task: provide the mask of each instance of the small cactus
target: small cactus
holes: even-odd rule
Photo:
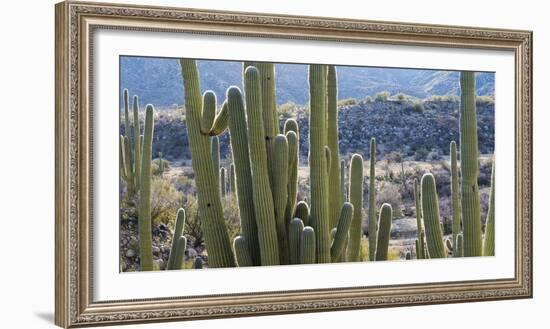
[[[172,270],[176,269],[174,270],[182,269],[183,262],[187,243],[187,240],[185,236],[180,236],[177,241],[177,244],[172,267],[168,269]]]
[[[387,260],[388,256],[389,242],[390,238],[392,215],[392,208],[390,204],[384,203],[380,209],[379,220],[376,249],[375,260],[378,261]]]
[[[316,236],[313,228],[309,226],[305,226],[303,230],[301,236],[300,243],[300,259],[301,264],[312,264],[316,263]]]
[[[289,228],[289,238],[290,260],[290,264],[299,264],[300,262],[301,235],[304,228],[304,225],[302,220],[298,218],[294,218],[290,223]]]
[[[169,270],[174,269],[174,260],[178,241],[178,237],[182,236],[184,229],[186,217],[184,209],[180,208],[177,212],[174,233],[172,239],[171,247],[169,256],[166,268]]]
[[[426,241],[430,258],[444,258],[446,256],[443,243],[443,237],[440,220],[439,210],[439,206],[434,176],[430,173],[428,173],[423,175],[421,182],[422,216],[426,234]]]
[[[335,262],[339,261],[344,250],[345,245],[348,238],[349,230],[353,216],[354,210],[354,206],[350,203],[347,202],[343,204],[340,212],[334,239],[332,243],[331,250],[331,261]]]
[[[299,218],[303,221],[304,225],[304,226],[308,226],[309,220],[309,208],[308,204],[304,201],[299,201],[301,202],[298,202],[295,209],[294,216],[295,218]]]

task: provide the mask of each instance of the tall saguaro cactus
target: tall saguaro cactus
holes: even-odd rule
[[[376,261],[387,260],[388,256],[389,241],[390,237],[392,216],[392,208],[390,204],[384,203],[381,208],[379,218],[379,228],[377,236],[376,254],[375,259]]]
[[[451,189],[452,199],[451,197],[452,205],[452,240],[453,244],[456,242],[458,234],[462,233],[461,226],[461,210],[459,189],[457,157],[457,149],[455,141],[451,141],[450,146],[451,173]],[[458,252],[453,252],[453,257],[459,257]]]
[[[140,250],[140,267],[141,271],[149,271],[153,270],[152,246],[151,205],[151,172],[152,150],[152,144],[154,125],[153,118],[154,110],[152,105],[147,105],[146,110],[144,130],[144,137],[140,181],[139,206],[138,219],[138,223]]]
[[[279,245],[279,254],[281,264],[288,264],[289,262],[288,223],[285,216],[286,207],[288,199],[288,172],[289,166],[288,153],[289,149],[287,139],[285,135],[279,134],[274,138],[273,145],[273,177],[272,181],[274,209],[275,209],[275,217],[277,225],[277,233]]]
[[[139,101],[138,96],[135,95],[133,98],[133,111],[134,145],[134,173],[136,182],[135,183],[135,187],[138,191],[140,187],[139,185],[139,181],[141,170],[141,154],[140,135],[139,112]]]
[[[210,151],[210,137],[201,133],[202,101],[200,91],[199,78],[195,60],[187,59],[180,59],[184,84],[185,105],[186,113],[186,123],[193,167],[197,189],[198,201],[198,211],[201,221],[206,243],[209,249],[209,267],[230,267],[235,266],[235,260],[231,248],[231,244],[223,216],[222,204],[218,190],[217,175]],[[142,165],[142,171],[146,170]]]
[[[349,231],[349,238],[347,248],[347,255],[346,257],[347,261],[354,262],[359,261],[360,251],[360,247],[362,232],[362,216],[363,194],[363,160],[360,154],[354,154],[351,159],[349,181],[349,196],[350,202],[353,206],[353,217]]]
[[[327,131],[326,127],[327,109],[326,103],[327,97],[327,70],[325,65],[313,64],[309,66],[310,115],[309,158],[310,173],[311,199],[310,225],[314,228],[316,240],[316,253],[317,263],[330,263],[330,225],[328,179],[327,181],[328,167],[325,147],[327,144]]]
[[[461,98],[460,105],[460,137],[461,177],[461,196],[462,212],[463,234],[463,257],[482,256],[482,238],[480,214],[480,202],[478,184],[478,142],[476,108],[475,79],[475,72],[463,71],[460,75]]]
[[[416,248],[417,259],[424,259],[424,241],[422,232],[423,232],[422,218],[421,195],[419,183],[417,179],[415,179],[414,184],[414,195],[416,211],[417,233],[417,250]]]
[[[274,206],[268,172],[268,162],[265,139],[264,122],[262,115],[262,104],[260,80],[260,72],[254,67],[248,67],[245,72],[244,87],[245,85],[246,108],[248,123],[249,138],[250,160],[252,172],[253,194],[253,199],[258,230],[261,259],[262,265],[279,265],[280,261]]]
[[[338,114],[337,101],[338,97],[337,86],[337,76],[335,66],[331,65],[328,66],[327,83],[327,113],[328,111],[327,130],[328,146],[330,150],[331,156],[329,165],[330,169],[328,178],[329,182],[329,197],[330,219],[330,227],[332,228],[336,226],[340,210],[343,203],[342,191],[340,185],[340,165],[338,135]]]
[[[446,256],[443,240],[443,236],[441,228],[439,206],[434,176],[430,173],[428,173],[423,175],[421,182],[422,216],[424,223],[426,237],[426,241],[430,258],[445,258]]]
[[[369,200],[368,219],[369,241],[369,260],[375,260],[375,253],[377,241],[378,231],[378,226],[376,218],[376,188],[375,184],[376,180],[376,173],[375,169],[376,163],[376,139],[373,137],[370,142],[370,158],[369,181]]]
[[[495,256],[495,214],[494,210],[495,204],[495,163],[493,159],[493,163],[491,179],[491,185],[489,207],[485,227],[485,236],[483,242],[483,256]]]

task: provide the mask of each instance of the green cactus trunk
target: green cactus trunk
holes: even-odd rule
[[[119,143],[119,169],[121,177],[124,181],[127,181],[126,166],[125,152],[124,148],[125,148],[124,136],[120,134]]]
[[[151,170],[152,148],[152,142],[154,131],[154,121],[153,123],[154,110],[151,105],[147,105],[146,110],[144,130],[144,141],[143,146],[140,182],[141,190],[139,194],[139,203],[138,224],[140,248],[140,271],[153,271],[152,245],[152,234],[151,211]]]
[[[310,113],[310,121],[309,151],[311,210],[310,217],[310,224],[314,229],[316,236],[316,251],[317,263],[330,263],[330,225],[328,179],[327,180],[328,167],[325,147],[327,143],[327,129],[326,125],[327,117],[327,70],[325,65],[314,64],[309,66]]]
[[[128,195],[130,198],[134,196],[135,192],[135,180],[133,172],[131,156],[131,145],[130,141],[126,135],[122,138],[124,150],[124,159],[125,169],[127,180],[126,180],[128,188]]]
[[[225,101],[222,106],[222,108],[218,114],[217,114],[210,130],[208,134],[211,136],[217,136],[224,132],[228,125],[229,116],[228,111],[228,106],[227,101]]]
[[[494,211],[495,203],[495,163],[493,158],[492,174],[491,177],[491,183],[490,198],[485,227],[485,236],[483,242],[483,256],[495,256],[495,215]]]
[[[294,214],[294,218],[299,218],[303,221],[304,225],[304,226],[308,226],[309,220],[309,208],[308,204],[304,201],[301,201],[297,203],[296,208]]]
[[[455,242],[455,257],[463,257],[463,236],[461,232],[460,234],[458,234],[456,239]]]
[[[288,229],[288,223],[286,220],[285,214],[288,197],[288,174],[289,166],[288,153],[289,149],[287,140],[285,135],[280,134],[275,137],[273,144],[273,184],[272,186],[273,190],[275,215],[277,226],[277,233],[279,245],[279,251],[280,261],[282,265],[289,264],[289,252]]]
[[[139,112],[139,103],[138,96],[133,96],[133,124],[134,132],[133,136],[134,146],[134,167],[135,185],[135,189],[139,191],[139,181],[141,170],[141,154],[140,135]]]
[[[218,175],[220,168],[220,148],[218,135],[217,136],[211,137],[210,145],[211,155],[213,163],[213,166],[216,174],[214,179],[216,184],[217,189],[219,190],[219,186],[220,184],[219,179],[219,175]]]
[[[288,153],[289,157],[288,188],[288,201],[285,210],[285,217],[288,225],[290,222],[296,206],[298,186],[299,151],[298,123],[292,119],[290,119],[285,122],[284,130],[288,143],[289,149]]]
[[[353,217],[354,208],[351,203],[346,202],[343,205],[340,212],[335,235],[332,243],[331,250],[331,261],[336,262],[340,261],[342,255],[349,235],[349,231]]]
[[[180,60],[184,85],[187,132],[192,159],[192,166],[195,173],[195,180],[197,188],[198,202],[198,212],[204,234],[209,256],[209,267],[235,267],[235,260],[231,248],[231,244],[224,219],[221,201],[218,193],[219,189],[217,181],[217,169],[214,165],[212,154],[208,152],[210,145],[210,137],[203,135],[200,128],[202,103],[198,72],[195,61],[187,59]]]
[[[301,236],[300,243],[300,264],[312,264],[316,263],[316,236],[313,228],[309,226],[305,226],[303,230]]]
[[[358,154],[354,154],[351,159],[349,181],[349,194],[350,202],[353,206],[353,217],[349,231],[349,238],[347,248],[347,255],[346,257],[347,261],[352,262],[360,261],[360,246],[362,234],[363,184],[363,158]]]
[[[330,228],[336,227],[339,215],[343,202],[342,190],[340,186],[340,167],[338,131],[338,114],[337,101],[338,97],[337,84],[337,76],[335,66],[331,65],[328,67],[327,82],[327,110],[328,114],[327,131],[327,144],[331,154],[329,165],[330,169],[328,178],[329,180],[329,198],[330,220]]]
[[[229,169],[229,189],[228,191],[231,195],[232,197],[236,192],[236,183],[235,172],[235,168],[233,163],[231,163]]]
[[[476,109],[475,80],[475,72],[461,72],[460,77],[461,96],[460,109],[460,146],[461,168],[461,196],[462,212],[463,234],[463,252],[465,257],[482,255],[482,238],[480,214],[480,204],[478,184],[478,143]]]
[[[250,151],[250,160],[252,172],[253,192],[253,199],[258,230],[261,259],[261,265],[280,265],[280,260],[274,206],[270,185],[268,170],[268,159],[267,155],[264,131],[264,121],[262,117],[262,104],[260,84],[260,72],[254,67],[248,67],[245,72],[246,111],[247,111]]]
[[[421,182],[422,215],[426,236],[426,241],[430,258],[445,258],[446,256],[443,241],[443,236],[441,228],[439,211],[439,207],[437,194],[434,176],[430,173],[428,173],[423,175]]]
[[[346,167],[345,160],[341,160],[340,167],[340,187],[342,199],[343,202],[347,202],[348,200],[346,191],[346,187],[345,180],[346,182],[345,175]]]
[[[187,244],[187,240],[185,236],[180,236],[177,241],[177,244],[172,267],[173,268],[169,268],[169,270],[177,270],[182,269],[185,252]]]
[[[215,93],[211,91],[206,91],[203,95],[202,113],[200,123],[200,127],[201,133],[205,135],[209,134],[213,125],[216,114],[217,101]]]
[[[166,268],[169,270],[174,269],[174,259],[176,252],[177,245],[178,241],[178,237],[182,236],[184,231],[185,221],[186,217],[184,209],[180,208],[177,212],[174,232],[173,234],[170,252]]]
[[[381,208],[379,218],[379,228],[377,236],[377,240],[375,258],[376,261],[388,260],[388,254],[390,235],[391,230],[392,212],[392,208],[390,204],[384,203]]]
[[[422,217],[421,198],[420,187],[417,179],[415,179],[414,184],[414,191],[416,212],[417,234],[417,241],[419,242],[417,246],[417,259],[423,259],[425,254],[424,250],[424,246],[422,234],[424,228],[422,224]]]
[[[377,242],[378,228],[376,216],[376,188],[375,184],[376,180],[376,173],[375,169],[376,163],[376,139],[371,137],[370,144],[370,157],[369,180],[369,200],[368,219],[369,241],[369,260],[373,261],[375,258],[376,246]]]
[[[220,192],[222,197],[225,197],[226,193],[226,174],[225,167],[221,167],[220,170]]]
[[[254,199],[251,162],[249,151],[249,139],[246,120],[246,114],[243,99],[240,90],[236,87],[230,87],[227,92],[229,121],[228,123],[231,137],[230,139],[235,171],[235,176],[236,188],[241,224],[241,230],[246,239],[252,259],[254,265],[261,265],[260,248],[258,237],[258,229],[253,201]]]
[[[239,267],[244,267],[253,266],[253,263],[251,255],[248,249],[248,244],[245,237],[240,235],[235,237],[233,245],[236,259]]]
[[[289,238],[290,260],[290,264],[300,264],[300,247],[301,235],[304,228],[304,225],[302,220],[298,218],[294,218],[290,223],[289,228]]]
[[[455,141],[451,141],[450,146],[451,173],[451,192],[452,196],[451,200],[452,206],[452,238],[453,244],[456,240],[458,235],[462,232],[461,225],[461,210],[459,188],[459,180],[457,160],[457,149]],[[453,254],[454,257],[459,257],[455,251]]]

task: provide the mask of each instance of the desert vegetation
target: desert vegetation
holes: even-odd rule
[[[220,106],[217,95],[211,91],[201,92],[196,61],[183,58],[180,62],[184,88],[184,109],[156,111],[150,104],[141,112],[138,97],[134,96],[130,105],[128,90],[123,92],[124,108],[120,140],[121,246],[121,271],[136,271],[223,267],[421,259],[494,255],[494,162],[490,154],[480,155],[479,148],[477,108],[492,106],[490,99],[476,97],[474,72],[460,73],[460,100],[432,99],[423,101],[401,94],[379,93],[369,100],[345,99],[338,101],[337,69],[333,66],[309,65],[309,104],[305,107],[290,102],[277,107],[274,64],[245,62],[243,66],[244,89],[229,87]],[[354,144],[341,139],[354,140],[343,131],[342,126],[353,121],[346,109],[364,106],[369,103],[395,104],[399,111],[412,111],[410,119],[421,120],[431,112],[434,102],[457,103],[458,140],[447,139],[447,152],[432,147],[419,156],[420,147],[413,150],[385,151],[379,144],[387,135],[374,133],[368,141]],[[189,156],[175,157],[165,146],[159,149],[166,139],[158,137],[159,121],[173,118],[183,119],[186,139],[178,142],[179,152],[187,151]]]

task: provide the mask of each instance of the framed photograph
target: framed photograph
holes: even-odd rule
[[[525,31],[293,16],[65,1],[56,5],[56,324],[63,327],[200,319],[523,298],[532,297],[532,32]]]

